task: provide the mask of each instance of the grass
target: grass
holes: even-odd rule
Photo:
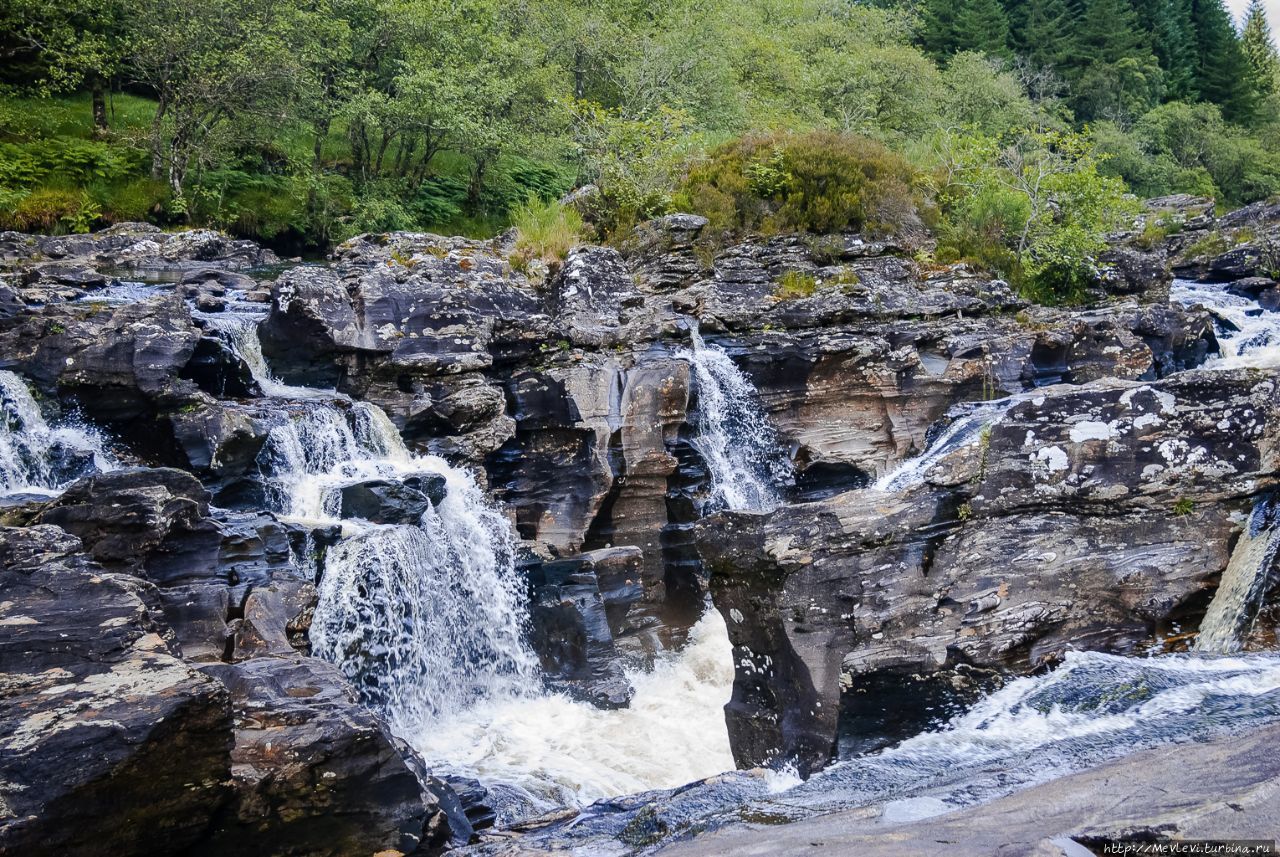
[[[783,273],[773,294],[780,300],[798,299],[812,296],[816,292],[818,285],[816,278],[811,274],[799,271],[792,270]]]
[[[1187,246],[1183,252],[1184,256],[1189,259],[1204,259],[1222,254],[1231,249],[1229,242],[1221,233],[1215,230]]]
[[[512,213],[512,220],[516,230],[515,246],[511,261],[512,265],[519,270],[528,271],[533,260],[540,260],[549,266],[557,265],[565,260],[572,249],[582,243],[584,228],[583,219],[577,210],[554,201],[542,201],[532,198],[517,206]]]
[[[91,96],[83,94],[43,99],[0,96],[0,228],[50,232],[81,232],[124,221],[146,220],[162,227],[209,226],[264,243],[288,255],[314,253],[362,231],[411,230],[491,238],[511,226],[514,205],[530,197],[556,198],[568,188],[571,178],[555,165],[511,156],[496,160],[477,201],[467,193],[473,161],[462,152],[442,151],[433,159],[430,176],[416,188],[393,176],[360,183],[353,174],[347,123],[335,119],[321,143],[321,177],[313,178],[314,137],[304,122],[271,129],[270,138],[215,154],[214,162],[192,171],[184,205],[174,202],[165,182],[151,180],[147,136],[157,108],[153,99],[115,93],[108,102],[109,131],[100,137],[93,124]],[[564,226],[526,224],[539,255],[563,256]]]

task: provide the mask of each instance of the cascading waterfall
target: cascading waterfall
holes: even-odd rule
[[[1187,306],[1199,305],[1209,309],[1218,320],[1218,341],[1221,351],[1220,355],[1206,362],[1204,368],[1219,369],[1248,368],[1280,368],[1280,313],[1266,310],[1251,298],[1231,293],[1224,285],[1175,279],[1171,287],[1171,299]]]
[[[468,474],[439,462],[447,481],[447,493],[438,508],[428,508],[418,526],[372,526],[332,547],[327,554],[311,636],[316,653],[339,664],[367,703],[383,711],[397,731],[404,735],[435,719],[469,709],[483,699],[520,697],[537,693],[538,662],[523,638],[527,616],[522,582],[514,569],[514,548],[506,521],[490,506]]]
[[[74,424],[52,427],[48,424],[24,381],[11,371],[0,371],[0,495],[27,493],[55,495],[77,478],[92,472],[106,472],[116,467],[112,457],[105,452],[101,436],[89,428]]]
[[[706,463],[710,478],[710,494],[704,506],[704,514],[720,509],[770,511],[780,503],[779,488],[789,480],[791,473],[775,432],[766,415],[754,386],[721,347],[705,343],[696,328],[691,331],[692,347],[677,354],[689,362],[694,371],[698,397],[697,434],[692,442]]]
[[[660,656],[652,671],[629,673],[635,693],[629,708],[606,711],[542,689],[538,661],[526,642],[527,593],[514,565],[514,542],[509,522],[487,499],[469,474],[436,457],[411,454],[386,414],[374,406],[311,390],[261,382],[271,376],[257,344],[257,325],[228,320],[215,327],[254,371],[264,391],[288,400],[289,417],[272,430],[258,460],[268,485],[269,503],[281,516],[314,525],[341,525],[346,537],[327,550],[311,637],[315,653],[339,665],[368,705],[384,712],[394,731],[412,745],[436,773],[450,772],[483,779],[504,822],[623,793],[672,787],[734,767],[722,710],[730,695],[733,676],[727,630],[718,613],[710,610],[694,628],[683,651]],[[429,472],[445,476],[446,496],[415,525],[390,526],[340,519],[342,487],[371,479],[399,480]],[[676,735],[669,727],[676,720],[683,725]]]
[[[1198,652],[1227,654],[1240,651],[1243,646],[1242,637],[1252,623],[1267,586],[1273,579],[1273,570],[1280,547],[1280,509],[1272,497],[1257,503],[1232,553],[1217,590],[1203,619],[1194,646]]]
[[[983,432],[999,422],[1014,405],[1027,398],[1027,393],[992,401],[966,404],[956,407],[961,412],[946,428],[920,455],[906,460],[875,482],[872,487],[876,490],[887,492],[897,492],[922,483],[931,469],[942,459],[955,450],[977,443]]]

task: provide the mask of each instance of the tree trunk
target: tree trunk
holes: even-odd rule
[[[324,143],[327,138],[329,131],[331,122],[330,117],[326,116],[316,120],[314,128],[315,139],[313,149],[313,172],[318,175],[321,171]]]
[[[152,162],[151,167],[151,175],[153,180],[160,181],[165,177],[164,139],[162,131],[163,119],[168,106],[166,97],[161,93],[157,106],[150,133],[150,145]]]
[[[95,136],[101,137],[106,136],[109,127],[106,101],[105,82],[101,76],[95,75],[91,79],[92,109],[93,119],[95,130]]]
[[[168,181],[172,196],[174,200],[184,200],[183,191],[187,166],[186,144],[184,136],[178,131],[171,144],[171,156],[169,160]],[[190,214],[185,204],[179,207],[184,221],[189,223],[191,219]]]

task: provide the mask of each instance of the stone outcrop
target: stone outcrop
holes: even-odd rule
[[[135,468],[87,477],[38,510],[31,526],[0,531],[0,669],[9,677],[3,690],[6,734],[0,748],[0,849],[31,854],[223,854],[254,853],[329,855],[379,852],[434,853],[456,834],[441,800],[456,802],[448,786],[420,774],[421,765],[374,714],[364,709],[336,666],[306,656],[316,588],[295,563],[290,532],[267,514],[209,514],[207,491],[187,472]]]
[[[225,687],[181,661],[153,607],[155,591],[140,579],[106,572],[80,553],[79,540],[54,526],[0,530],[0,672],[5,673],[0,761],[0,849],[8,853],[84,855],[178,853],[201,839],[214,813],[229,794],[233,716]]]
[[[785,507],[770,515],[725,513],[700,524],[700,548],[709,566],[714,600],[728,622],[738,669],[728,720],[739,765],[750,766],[788,757],[815,768],[829,760],[837,742],[842,697],[887,675],[945,674],[959,668],[1027,672],[1052,662],[1071,647],[1133,654],[1203,606],[1255,499],[1274,486],[1280,414],[1274,380],[1252,371],[1192,372],[1150,384],[1107,379],[1078,388],[1050,387],[1013,405],[1001,419],[941,460],[914,489],[894,494],[854,490],[811,505]]]
[[[1135,844],[1190,840],[1270,840],[1273,835],[1280,770],[1270,749],[1280,733],[1274,726],[1202,744],[1179,744],[1139,753],[981,805],[922,820],[912,820],[910,807],[889,803],[867,806],[784,825],[742,824],[653,851],[665,857],[716,857],[723,854],[766,857],[812,854],[817,846],[834,853],[854,853],[871,857],[940,853],[978,857],[996,854],[1032,854],[1047,857],[1072,857],[1120,840]],[[1097,796],[1123,794],[1123,801],[1100,812]]]
[[[56,498],[19,498],[2,515],[27,529],[0,531],[0,621],[15,634],[0,650],[16,679],[2,751],[0,845],[42,853],[142,853],[412,853],[464,842],[493,820],[483,783],[438,781],[356,698],[338,669],[309,656],[308,630],[334,529],[287,522],[267,512],[273,464],[261,455],[273,430],[317,404],[304,393],[283,391],[223,320],[237,312],[256,325],[271,372],[286,382],[336,390],[339,412],[365,400],[385,410],[411,448],[469,466],[510,515],[530,585],[531,635],[549,686],[605,708],[629,704],[626,668],[681,645],[711,595],[729,625],[738,673],[728,717],[737,760],[747,766],[795,758],[804,772],[823,765],[853,728],[891,736],[882,700],[893,699],[898,728],[924,723],[932,706],[1053,663],[1069,647],[1136,653],[1202,612],[1253,501],[1275,485],[1275,381],[1257,374],[1188,372],[1216,350],[1216,318],[1168,303],[1168,260],[1183,274],[1233,280],[1235,290],[1280,304],[1265,252],[1276,214],[1265,206],[1217,219],[1203,200],[1157,200],[1102,258],[1092,307],[1032,307],[1005,283],[965,266],[928,266],[909,247],[858,235],[749,237],[718,247],[704,238],[705,219],[677,213],[642,225],[616,247],[578,247],[550,271],[514,256],[510,236],[487,242],[412,233],[361,236],[338,247],[328,265],[295,265],[263,282],[255,270],[278,261],[266,250],[206,230],[171,235],[136,225],[57,239],[0,233],[0,365],[26,377],[47,407],[105,427],[125,468],[81,479]],[[699,523],[710,481],[696,442],[701,402],[690,351],[702,342],[725,351],[756,387],[795,476],[773,514],[727,513]],[[340,516],[381,524],[411,524],[445,497],[440,478],[356,479],[341,492]],[[1017,394],[1018,400],[990,430],[956,446],[906,492],[880,493],[866,487],[924,448],[971,402]],[[108,797],[135,814],[138,827],[111,823]],[[1150,223],[1178,225],[1153,244]],[[35,784],[34,770],[73,773]]]

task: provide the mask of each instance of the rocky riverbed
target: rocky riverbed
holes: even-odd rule
[[[1267,765],[1237,766],[1280,722],[1275,559],[1280,295],[1269,262],[1280,231],[1280,207],[1257,205],[1216,219],[1207,200],[1149,200],[1146,215],[1181,227],[1152,247],[1137,220],[1103,258],[1089,306],[1035,307],[978,270],[928,263],[928,236],[888,243],[856,235],[759,237],[708,249],[701,218],[678,214],[642,225],[618,247],[580,247],[550,273],[513,269],[508,243],[395,232],[347,241],[323,265],[283,262],[259,246],[204,230],[170,234],[132,223],[83,237],[0,234],[0,669],[5,674],[0,755],[0,850],[36,854],[411,854],[471,846],[485,853],[749,853],[753,846],[791,854],[818,840],[866,854],[948,838],[964,853],[1066,853],[1123,829],[1196,833],[1225,818],[1206,790],[1159,798],[1160,770],[1181,765],[1242,792],[1276,782]],[[1094,799],[1108,776],[1134,782],[1135,809],[1112,820]],[[1268,803],[1244,798],[1224,831],[1260,830]],[[778,287],[794,272],[813,279],[808,295]],[[1057,805],[1050,830],[1035,827],[1044,804]]]

